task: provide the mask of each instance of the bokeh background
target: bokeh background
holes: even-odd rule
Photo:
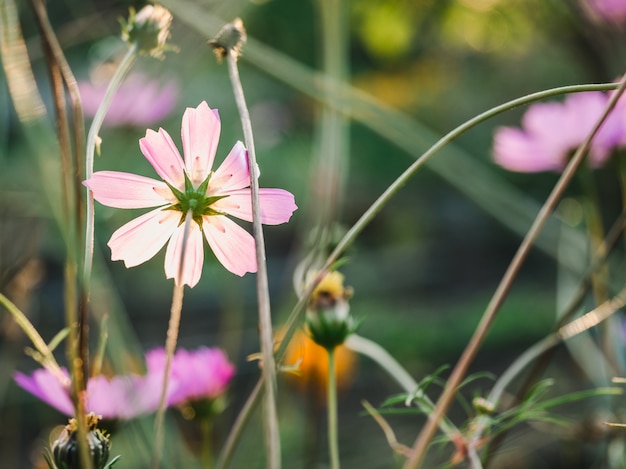
[[[179,49],[158,60],[142,56],[132,68],[165,92],[136,103],[129,95],[119,121],[112,120],[101,132],[102,148],[95,167],[153,175],[137,144],[147,128],[164,127],[180,145],[179,128],[183,110],[204,100],[221,112],[222,132],[217,161],[243,136],[225,65],[217,62],[207,42],[223,23],[241,16],[250,37],[239,66],[254,128],[263,187],[281,187],[294,193],[299,208],[289,224],[265,228],[274,320],[278,328],[297,300],[291,276],[306,251],[319,207],[330,198],[319,189],[336,180],[332,215],[340,231],[350,227],[395,178],[441,136],[474,115],[503,102],[541,89],[571,84],[614,81],[623,72],[625,36],[620,24],[589,15],[583,0],[345,0],[339,37],[329,37],[320,2],[308,0],[164,1],[174,15],[171,42]],[[559,175],[554,173],[513,174],[492,163],[492,134],[498,125],[518,125],[523,108],[504,113],[461,136],[413,177],[358,238],[342,271],[355,292],[350,304],[354,315],[364,319],[358,333],[383,345],[417,380],[456,362],[527,228]],[[54,177],[41,171],[21,130],[2,71],[0,75],[0,290],[17,302],[48,341],[63,327],[63,244],[42,179]],[[138,368],[143,352],[164,343],[173,283],[163,276],[163,254],[133,270],[111,261],[106,243],[113,231],[139,213],[98,206],[93,310],[96,320],[108,314],[107,366],[114,372]],[[245,358],[259,350],[254,275],[239,278],[226,272],[207,251],[201,284],[186,292],[179,341],[180,347],[220,346],[237,366],[224,412],[216,419],[213,440],[219,450],[236,415],[259,375],[258,363]],[[584,255],[584,230],[577,216],[554,218],[526,263],[471,371],[499,375],[520,353],[550,331],[556,320],[563,266],[555,259],[564,245],[574,265]],[[621,434],[594,426],[598,414],[619,409],[598,398],[559,411],[571,422],[565,427],[522,425],[498,449],[491,467],[606,467],[607,448],[621,448]],[[13,370],[34,370],[38,365],[23,352],[28,341],[6,313],[0,314],[0,468],[42,467],[38,457],[51,429],[64,422],[64,417],[18,388],[12,379]],[[78,81],[96,85],[125,50],[117,20],[140,2],[66,0],[47,4],[52,23]],[[387,446],[383,433],[361,407],[362,398],[377,406],[401,390],[384,372],[364,357],[342,368],[339,425],[341,456],[345,468],[398,468],[402,460]],[[327,467],[324,396],[281,376],[279,392],[284,468]],[[598,385],[563,346],[554,355],[544,374],[555,379],[554,395]],[[113,453],[123,455],[118,467],[136,467],[152,418],[148,417],[120,425],[113,433]],[[192,467],[199,430],[173,409],[168,415],[169,445],[179,447],[173,467]],[[18,2],[21,25],[42,96],[50,106],[50,91],[36,25],[28,2]],[[328,41],[335,40],[350,88],[339,100],[325,98],[320,83]],[[348,116],[340,132],[345,151],[324,171],[323,106],[336,106]],[[264,459],[258,414],[244,435],[232,467],[262,467]],[[608,221],[620,210],[620,197],[611,166],[593,173]],[[423,425],[422,415],[388,415],[399,441],[410,445]],[[463,390],[466,399],[489,390],[494,379],[485,375]],[[445,466],[454,449],[432,453],[431,467]],[[141,112],[159,116],[152,123],[125,121],[121,118]],[[581,186],[575,183],[567,192],[568,207],[575,209]],[[467,416],[460,403],[451,413],[460,426]]]

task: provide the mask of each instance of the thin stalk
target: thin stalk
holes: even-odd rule
[[[63,373],[47,343],[44,340],[34,326],[20,309],[4,295],[0,292],[0,303],[12,316],[14,320],[31,341],[34,347],[41,356],[43,366],[56,376],[59,381],[64,387],[68,387],[69,383],[66,377]]]
[[[352,334],[347,339],[345,343],[346,347],[371,359],[393,378],[408,395],[407,401],[413,396],[417,397],[415,401],[420,409],[428,416],[434,410],[434,404],[427,395],[422,392],[418,383],[389,352],[377,343],[371,340],[356,334]],[[451,440],[454,435],[460,434],[460,430],[450,421],[446,418],[443,418],[439,425],[442,432]]]
[[[45,3],[40,0],[33,0],[32,4],[40,31],[51,82],[52,94],[55,109],[58,139],[60,151],[62,184],[62,210],[64,219],[63,228],[66,233],[66,255],[64,279],[66,320],[70,328],[70,337],[67,344],[68,360],[71,366],[72,386],[72,393],[78,430],[78,451],[81,465],[87,469],[93,466],[87,439],[85,407],[85,392],[88,374],[87,329],[87,318],[86,303],[79,301],[79,297],[87,296],[81,289],[78,277],[78,226],[80,217],[76,209],[80,199],[75,192],[76,170],[74,164],[77,160],[76,153],[83,150],[78,148],[72,148],[64,82],[76,83],[52,27],[49,22]],[[83,130],[80,123],[74,133]]]
[[[201,449],[200,456],[201,466],[208,469],[214,467],[213,463],[212,424],[212,417],[209,415],[204,415],[199,421],[201,436]]]
[[[129,49],[119,65],[107,87],[103,100],[98,108],[91,125],[88,133],[87,140],[85,166],[85,179],[89,179],[93,176],[94,163],[94,159],[99,133],[106,114],[110,106],[115,93],[137,57],[138,51],[138,47],[135,42]],[[85,239],[85,249],[83,263],[83,280],[87,286],[91,275],[93,261],[94,239],[94,200],[92,191],[87,188]]]
[[[152,459],[152,468],[157,469],[160,464],[163,452],[164,438],[164,425],[165,413],[167,406],[167,395],[172,361],[176,349],[182,310],[184,293],[184,284],[178,284],[177,280],[182,278],[182,274],[184,270],[185,259],[191,223],[194,223],[191,210],[186,215],[178,274],[174,286],[170,311],[170,317],[166,337],[165,351],[166,357],[160,399],[156,414],[154,427],[155,429],[155,435]]]
[[[237,417],[232,427],[221,451],[215,467],[217,469],[224,469],[229,466],[238,441],[244,429],[252,414],[252,412],[260,400],[261,395],[264,385],[264,377],[261,377],[257,382],[254,388]]]
[[[466,372],[476,354],[507,295],[514,280],[531,248],[548,218],[588,152],[592,140],[614,107],[626,88],[626,74],[621,79],[617,90],[612,96],[603,114],[583,143],[577,150],[563,172],[532,225],[502,278],[500,283],[487,307],[475,332],[450,376],[433,414],[420,433],[413,446],[412,456],[405,464],[405,469],[414,469],[419,467],[427,451],[429,444],[435,433],[438,423],[447,411]]]
[[[336,376],[335,365],[335,359],[334,348],[327,349],[328,355],[328,384],[327,389],[328,393],[327,398],[328,432],[329,453],[331,469],[340,469],[340,464],[338,438],[337,398]]]
[[[271,469],[277,469],[281,467],[280,452],[280,443],[278,419],[276,404],[276,369],[274,353],[268,277],[265,259],[265,247],[260,215],[258,172],[251,122],[238,72],[236,51],[229,49],[227,55],[228,68],[234,94],[242,124],[250,171],[250,178],[253,218],[253,230],[256,248],[257,270],[257,295],[259,303],[259,320],[263,373],[265,380],[265,405],[264,432],[266,449],[267,467]]]

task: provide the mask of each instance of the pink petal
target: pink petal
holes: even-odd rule
[[[502,127],[496,130],[494,137],[494,158],[497,163],[508,170],[522,172],[536,172],[552,170],[561,170],[565,160],[560,159],[563,155],[547,152],[537,144],[537,142],[518,128]]]
[[[185,224],[181,224],[174,232],[168,244],[165,260],[165,270],[167,278],[175,278],[176,285],[188,285],[192,288],[197,284],[201,276],[203,263],[203,244],[201,232],[197,223],[192,220],[189,226],[189,232],[184,259],[182,275],[179,278],[179,269],[181,257],[183,254],[183,248]]]
[[[87,386],[87,395],[86,408],[88,412],[93,412],[107,419],[124,418],[130,418],[127,403],[128,386],[126,377],[115,377],[110,380],[106,377],[102,375],[90,377]]]
[[[197,108],[187,108],[183,116],[181,131],[185,161],[185,165],[188,173],[192,181],[196,186],[206,179],[212,167],[219,139],[221,127],[219,116],[216,110],[211,110],[204,100]]]
[[[158,133],[150,129],[146,130],[146,136],[139,140],[140,148],[146,158],[154,168],[157,173],[166,181],[175,187],[182,189],[184,188],[184,169],[182,159],[174,143],[168,133],[164,129],[160,128]]]
[[[100,171],[93,174],[90,179],[83,182],[85,186],[92,190],[96,200],[104,205],[117,208],[140,208],[153,207],[171,203],[176,203],[176,199],[165,183],[149,178],[128,173],[111,171]]]
[[[248,272],[257,272],[256,251],[254,238],[246,231],[234,222],[224,216],[203,216],[203,231],[206,238],[217,259],[223,264],[226,269],[235,274],[241,276]]]
[[[262,224],[275,225],[287,222],[293,213],[297,208],[294,197],[290,192],[281,189],[261,188],[259,191],[259,198]],[[223,194],[229,196],[215,202],[212,207],[229,215],[251,222],[252,220],[251,189],[239,189],[241,190],[231,191]]]
[[[242,142],[238,141],[231,150],[226,158],[212,176],[209,183],[208,193],[212,194],[232,190],[241,189],[250,186],[250,174],[247,157],[247,152]]]
[[[68,416],[74,415],[74,408],[68,392],[54,375],[46,369],[41,368],[34,371],[30,377],[18,372],[14,373],[14,378],[18,385],[47,404]]]
[[[155,256],[171,236],[180,221],[180,212],[169,210],[155,209],[129,222],[114,232],[108,244],[112,251],[111,260],[124,260],[126,267],[132,267],[140,264]]]

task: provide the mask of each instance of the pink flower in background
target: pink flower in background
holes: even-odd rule
[[[604,21],[615,23],[622,23],[626,22],[626,0],[581,0],[584,6],[591,15],[599,17]]]
[[[202,347],[194,351],[179,349],[173,357],[171,368],[170,383],[174,383],[174,389],[168,393],[168,405],[172,406],[181,404],[188,401],[207,399],[215,399],[224,393],[234,374],[234,365],[230,363],[222,350],[215,348]],[[165,365],[166,354],[162,347],[151,351],[146,356],[148,373],[163,373]]]
[[[115,376],[110,378],[100,375],[89,378],[87,385],[86,410],[100,415],[106,419],[130,419],[143,414],[154,412],[157,408],[160,397],[160,384],[164,375],[148,374],[144,376],[134,374]],[[38,398],[67,416],[74,416],[74,408],[69,395],[69,390],[63,386],[55,376],[46,369],[42,368],[34,371],[30,376],[17,372],[13,376],[18,385]],[[172,382],[171,391],[176,392],[176,384]],[[63,370],[68,377],[67,371]]]
[[[246,149],[241,142],[237,142],[224,161],[216,170],[212,170],[221,127],[217,111],[210,109],[205,101],[196,108],[186,108],[182,122],[183,160],[169,134],[162,128],[157,132],[149,129],[139,142],[141,151],[163,181],[127,173],[108,171],[95,172],[84,184],[92,190],[96,200],[105,205],[117,208],[135,208],[158,207],[124,225],[114,232],[108,244],[112,252],[112,260],[123,260],[127,268],[138,265],[155,256],[167,242],[165,269],[167,278],[174,278],[177,285],[195,286],[200,279],[203,262],[203,235],[217,258],[226,269],[240,276],[257,270],[254,239],[249,233],[225,215],[229,215],[247,221],[252,221],[250,178]],[[284,190],[263,188],[259,192],[262,223],[273,225],[287,222],[297,207],[292,194]],[[186,216],[192,217],[188,234],[183,272],[179,277],[179,268],[185,235]]]
[[[153,80],[141,73],[133,73],[128,76],[114,95],[108,111],[105,116],[103,123],[112,126],[135,126],[142,127],[152,125],[162,120],[172,112],[178,98],[179,90],[178,84],[172,80],[163,83]],[[108,83],[96,84],[85,81],[78,84],[82,101],[83,109],[86,116],[94,117],[103,99]]]
[[[572,153],[581,145],[603,113],[609,99],[609,95],[601,92],[586,92],[569,95],[562,103],[540,103],[531,106],[522,118],[522,128],[501,127],[495,131],[493,152],[496,163],[512,171],[525,172],[558,171],[563,169]],[[624,117],[624,106],[620,100],[617,108],[609,117],[593,139],[588,159],[593,168],[603,164],[614,148],[621,146],[626,132]]]

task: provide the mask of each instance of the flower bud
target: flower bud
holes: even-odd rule
[[[69,469],[79,469],[81,466],[77,437],[78,432],[77,429],[78,425],[75,419],[70,419],[68,424],[62,432],[58,439],[52,444],[52,454],[54,462],[58,468]],[[108,437],[104,432],[97,428],[99,417],[92,413],[87,415],[87,423],[88,427],[87,440],[94,467],[96,469],[104,469],[107,465],[111,445]]]
[[[350,308],[348,300],[352,295],[352,290],[343,286],[343,275],[335,271],[328,274],[324,277],[314,290],[309,301],[306,314],[306,324],[313,340],[318,344],[330,350],[343,343],[347,337],[357,329],[355,323],[349,312]]]
[[[138,12],[131,8],[128,22],[122,21],[122,36],[123,40],[131,44],[137,44],[139,52],[153,56],[158,58],[162,57],[163,52],[168,49],[166,43],[170,36],[170,29],[173,18],[169,10],[159,5],[147,5]]]

